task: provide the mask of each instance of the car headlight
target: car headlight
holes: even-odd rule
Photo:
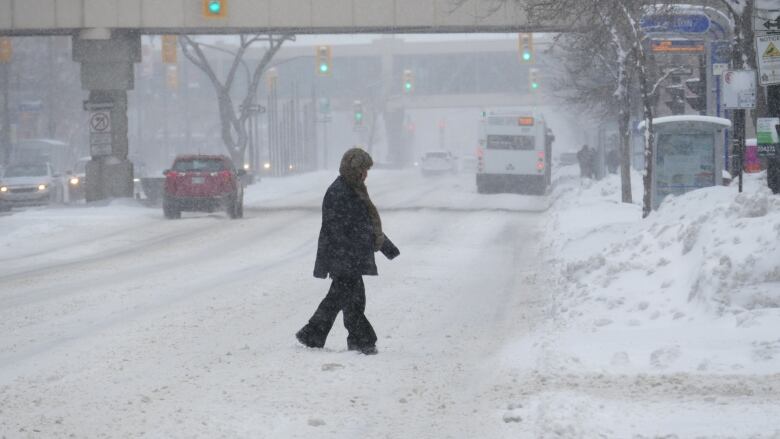
[[[139,183],[140,182],[140,178],[135,178],[132,180],[136,183]]]
[[[47,189],[47,185],[45,184],[41,184],[39,185],[38,186],[38,191],[45,191]]]
[[[69,182],[72,186],[76,186],[79,185],[80,181],[78,177],[74,177],[70,178]]]
[[[4,193],[8,192],[8,187],[4,186],[3,186],[1,187],[0,188],[0,192]]]
[[[271,163],[267,162],[265,164],[264,162],[263,168],[267,170],[271,168]]]

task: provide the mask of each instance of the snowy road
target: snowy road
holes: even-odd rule
[[[122,202],[99,208],[30,209],[0,218],[0,394],[0,438],[119,437],[186,438],[627,438],[775,438],[780,432],[779,375],[732,367],[715,373],[667,367],[689,352],[659,349],[648,355],[649,369],[640,368],[642,358],[632,351],[634,372],[612,351],[626,351],[600,327],[578,326],[588,322],[564,291],[582,289],[561,277],[560,268],[547,266],[551,249],[543,231],[561,206],[546,210],[546,199],[513,195],[476,195],[472,176],[456,175],[427,180],[412,172],[373,171],[367,184],[383,218],[385,230],[403,252],[394,262],[378,256],[379,277],[367,277],[368,314],[378,334],[380,355],[367,357],[346,350],[346,333],[339,318],[323,351],[303,348],[293,338],[326,293],[329,283],[311,276],[320,219],[319,204],[332,175],[326,172],[265,181],[248,189],[246,219],[231,222],[222,214],[187,214],[179,221],[165,221],[160,211]],[[659,327],[637,342],[666,343],[667,331]],[[605,356],[613,359],[611,370],[599,369],[588,363]],[[760,351],[771,358],[775,344]],[[610,315],[616,320],[627,314],[625,310]]]
[[[345,350],[346,332],[338,322],[323,352],[297,346],[293,336],[322,298],[329,284],[311,277],[323,184],[311,191],[280,189],[286,196],[255,203],[243,221],[228,221],[221,215],[190,214],[180,221],[164,221],[158,212],[142,209],[113,227],[109,218],[99,225],[51,234],[49,240],[19,244],[13,257],[3,257],[0,281],[3,302],[0,311],[0,430],[8,437],[40,434],[46,437],[88,436],[215,437],[455,437],[498,436],[506,425],[495,411],[503,402],[488,397],[505,378],[490,360],[510,341],[524,336],[540,316],[538,304],[545,300],[544,289],[535,285],[537,224],[543,213],[512,211],[539,202],[515,196],[498,197],[490,211],[470,207],[471,203],[425,207],[426,197],[449,198],[448,191],[469,185],[466,176],[423,181],[415,174],[398,183],[390,172],[378,179],[373,190],[389,235],[401,247],[402,257],[391,263],[381,259],[379,278],[367,278],[368,314],[379,335],[380,356],[366,357]]]

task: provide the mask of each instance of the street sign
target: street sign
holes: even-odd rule
[[[105,102],[95,102],[86,100],[82,102],[84,111],[91,111],[89,112],[100,110],[111,110],[114,106],[113,102],[109,101]]]
[[[239,110],[243,112],[246,107],[250,113],[264,114],[266,111],[266,107],[258,104],[249,105],[247,108],[244,104],[240,104],[239,106]]]
[[[41,100],[27,100],[19,103],[18,108],[20,112],[40,112],[43,108],[43,104]]]
[[[771,32],[780,32],[780,10],[768,10],[756,9],[754,13],[754,32],[758,33]]]
[[[780,140],[775,126],[780,125],[780,118],[774,117],[776,118],[758,118],[756,126],[757,138],[757,151],[759,156],[765,156],[774,157],[780,147]]]
[[[755,108],[756,100],[756,74],[754,70],[729,70],[724,72],[721,78],[721,88],[723,107],[726,109],[751,109]]]
[[[780,35],[760,35],[755,37],[756,51],[756,57],[758,62],[759,78],[760,85],[765,86],[769,85],[780,84]]]
[[[651,40],[651,51],[656,52],[704,52],[704,42],[700,40]]]
[[[651,15],[643,18],[640,23],[643,30],[648,33],[696,33],[698,34],[705,33],[709,30],[711,22],[707,15],[699,14],[665,14],[663,15]]]
[[[715,41],[710,43],[710,62],[712,66],[712,72],[713,76],[721,76],[725,71],[729,69],[729,63],[731,56],[731,42],[727,41]]]
[[[92,157],[110,155],[112,152],[112,143],[111,122],[110,111],[106,110],[96,110],[91,112],[89,120],[90,136],[90,149]]]

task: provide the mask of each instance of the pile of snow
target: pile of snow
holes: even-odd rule
[[[583,180],[575,175],[576,167],[566,167],[556,175],[552,197],[554,201],[545,230],[550,269],[559,274],[552,311],[555,336],[549,336],[547,365],[560,371],[583,370],[614,373],[677,372],[737,373],[741,370],[752,373],[774,373],[780,368],[780,253],[780,198],[767,190],[765,174],[745,175],[744,193],[739,194],[736,185],[703,189],[668,199],[646,219],[641,219],[641,175],[632,174],[634,204],[620,203],[620,178],[614,174],[600,181]]]

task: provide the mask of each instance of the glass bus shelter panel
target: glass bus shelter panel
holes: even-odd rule
[[[655,177],[656,182],[655,187],[654,208],[658,207],[667,195],[680,195],[693,190],[716,185],[715,152],[715,136],[713,132],[696,132],[687,130],[683,132],[667,132],[658,134],[656,154]]]

